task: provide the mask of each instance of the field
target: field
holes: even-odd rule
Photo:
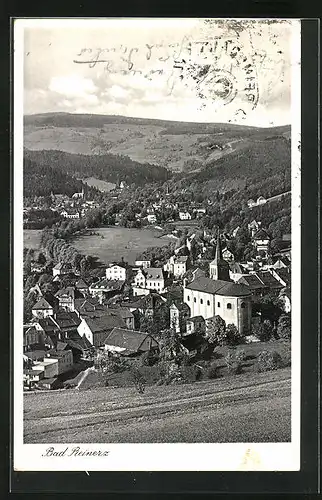
[[[101,388],[84,391],[70,390],[30,393],[24,394],[24,439],[26,443],[139,442],[161,443],[168,442],[289,442],[291,438],[291,381],[289,368],[260,374],[249,373],[242,375],[191,384],[147,387],[144,394],[138,394],[133,387],[123,388]]]
[[[24,229],[23,232],[23,246],[27,248],[38,249],[39,249],[42,230],[34,229]]]
[[[134,264],[137,255],[149,247],[157,246],[160,247],[167,245],[173,239],[165,237],[160,238],[160,233],[151,229],[133,229],[121,227],[107,227],[94,230],[97,235],[83,235],[74,239],[72,245],[78,250],[83,253],[98,257],[99,260],[106,264],[115,260],[119,261],[123,256],[125,261]]]

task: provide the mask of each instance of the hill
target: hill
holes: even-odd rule
[[[90,115],[58,113],[25,116],[24,121],[24,146],[29,150],[56,150],[67,153],[95,156],[108,155],[118,155],[125,156],[137,163],[165,167],[175,172],[189,172],[198,171],[222,158],[230,157],[234,153],[242,154],[246,150],[256,144],[261,144],[267,140],[288,140],[290,136],[290,126],[267,128],[250,127],[231,124],[201,123],[196,123],[101,115]],[[100,177],[104,180],[115,182],[115,180]]]
[[[56,150],[47,150],[31,151],[25,148],[24,152],[25,174],[25,182],[28,182],[28,177],[33,174],[30,169],[31,164],[36,165],[40,173],[43,169],[47,169],[49,175],[51,171],[60,172],[70,176],[83,179],[86,184],[102,189],[90,179],[87,183],[89,177],[115,184],[124,181],[128,184],[144,185],[146,183],[165,181],[170,177],[169,171],[163,167],[136,162],[125,156],[111,154],[97,155],[74,154]]]

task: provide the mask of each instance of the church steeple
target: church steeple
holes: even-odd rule
[[[218,230],[215,258],[214,260],[211,264],[212,270],[211,274],[213,279],[216,280],[230,281],[229,270],[229,264],[223,258],[222,253],[220,235]]]

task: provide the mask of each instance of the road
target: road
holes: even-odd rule
[[[263,374],[249,374],[190,384],[175,386],[148,387],[143,395],[137,394],[133,388],[119,389],[103,388],[84,391],[69,390],[56,393],[47,393],[25,394],[24,399],[24,438],[26,443],[142,442],[287,442],[291,437],[291,386],[290,371],[286,369]]]

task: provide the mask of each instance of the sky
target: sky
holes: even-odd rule
[[[22,58],[23,68],[23,104],[24,114],[60,112],[117,115],[196,122],[227,122],[259,126],[272,126],[289,124],[291,120],[291,62],[292,30],[296,21],[238,20],[166,19],[136,19],[82,20],[42,19],[16,21],[19,25],[15,36],[19,36],[21,29],[24,42]]]

